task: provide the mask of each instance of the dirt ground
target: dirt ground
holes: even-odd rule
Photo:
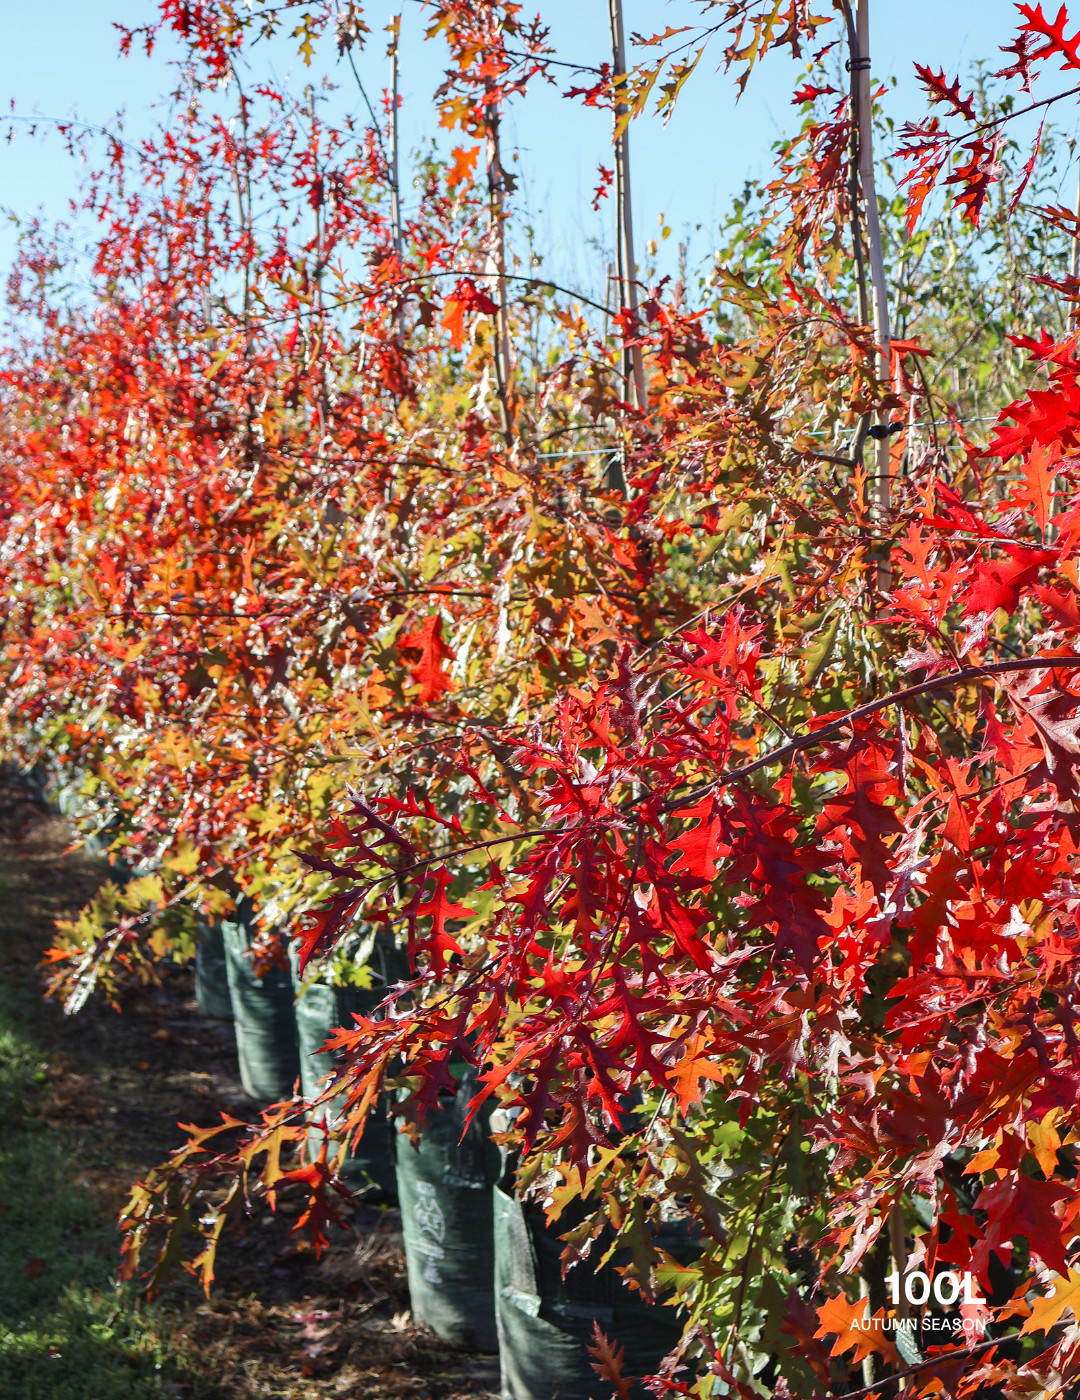
[[[168,967],[160,987],[131,990],[119,1015],[98,997],[75,1019],[42,1001],[40,961],[56,919],[76,912],[107,874],[107,866],[69,850],[66,826],[7,779],[0,790],[0,972],[22,1008],[24,1027],[41,1058],[27,1109],[41,1142],[75,1164],[80,1188],[89,1192],[103,1222],[124,1204],[131,1182],[183,1141],[177,1122],[213,1123],[222,1109],[249,1117],[254,1108],[241,1089],[231,1027],[202,1018],[194,999],[191,969]],[[291,1234],[287,1202],[276,1218],[267,1209],[254,1217],[242,1235],[224,1241],[214,1293],[208,1302],[189,1279],[169,1288],[154,1317],[176,1359],[178,1377],[161,1393],[238,1400],[250,1397],[410,1397],[486,1397],[498,1390],[498,1359],[454,1352],[413,1320],[410,1313],[399,1214],[390,1208],[359,1207],[345,1230],[332,1228],[332,1247],[320,1262]],[[118,1237],[88,1229],[92,1252],[118,1260]],[[54,1394],[45,1383],[31,1387],[35,1396]],[[40,1260],[22,1268],[29,1277]]]

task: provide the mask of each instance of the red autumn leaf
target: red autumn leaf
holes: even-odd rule
[[[999,179],[1001,172],[1000,156],[1004,146],[1004,137],[999,131],[986,140],[980,137],[964,143],[962,149],[969,152],[966,162],[958,164],[946,178],[946,184],[958,184],[961,188],[954,198],[964,218],[976,228],[980,225],[981,212],[991,185]]]
[[[1059,465],[1061,451],[1044,448],[1042,444],[1036,442],[1021,466],[1033,514],[1040,529],[1045,534],[1052,510],[1053,496],[1053,480]]]
[[[976,565],[973,582],[969,585],[963,600],[963,609],[966,615],[994,614],[999,608],[1010,614],[1014,612],[1020,600],[1021,592],[1036,580],[1041,567],[1054,562],[1054,555],[1044,551],[1009,545],[1004,547],[1007,559],[991,559]]]
[[[599,210],[601,200],[608,197],[614,173],[611,169],[604,168],[602,164],[598,166],[599,179],[594,191],[591,207],[595,210]]]
[[[418,699],[422,705],[432,704],[454,688],[453,682],[443,666],[444,661],[453,659],[453,653],[443,640],[441,614],[435,613],[425,619],[418,628],[399,638],[397,645],[401,653],[419,652],[419,660],[410,666],[410,675],[420,688]]]
[[[784,1307],[784,1318],[779,1330],[794,1337],[796,1341],[788,1348],[804,1358],[820,1378],[827,1380],[829,1376],[829,1353],[816,1336],[820,1321],[817,1313],[812,1306],[801,1299],[794,1285],[790,1286]]]
[[[1025,1238],[1031,1251],[1049,1268],[1062,1275],[1068,1272],[1062,1221],[1053,1208],[1060,1202],[1074,1199],[1075,1192],[1063,1184],[1053,1181],[1039,1181],[1012,1171],[997,1182],[983,1188],[976,1201],[976,1208],[988,1212],[982,1238],[972,1250],[973,1272],[985,1277],[991,1250],[1008,1259],[1008,1249],[1014,1236]]]
[[[723,1082],[723,1071],[707,1053],[707,1044],[703,1037],[696,1037],[685,1046],[683,1057],[676,1064],[669,1077],[679,1104],[680,1111],[685,1115],[690,1106],[701,1101],[700,1088],[701,1081],[705,1079],[715,1082]]]
[[[1080,697],[1054,684],[1049,690],[1030,693],[1030,686],[1021,677],[1003,684],[1011,705],[1018,714],[1027,718],[1033,727],[1044,756],[1041,775],[1054,784],[1058,794],[1060,811],[1080,811]]]
[[[331,948],[341,930],[351,921],[361,901],[354,890],[334,895],[327,903],[314,910],[306,911],[301,917],[297,927],[300,940],[299,957],[299,968],[302,976],[311,958]],[[307,864],[313,865],[315,860],[310,856],[301,856]]]
[[[453,878],[445,867],[441,866],[429,872],[423,887],[426,892],[430,881],[430,892],[422,894],[416,906],[416,918],[431,917],[432,923],[428,937],[415,940],[414,951],[426,951],[430,954],[431,964],[437,974],[442,975],[448,958],[463,951],[460,945],[446,927],[447,921],[471,918],[473,911],[468,907],[454,903],[446,897],[446,891]]]
[[[631,1400],[632,1393],[631,1388],[636,1378],[623,1372],[624,1358],[624,1348],[611,1342],[594,1318],[593,1325],[593,1340],[586,1345],[592,1359],[590,1365],[600,1379],[614,1387],[615,1393],[623,1400]]]
[[[1034,7],[1022,3],[1018,7],[1026,22],[1019,27],[1019,34],[1032,36],[1031,46],[1025,50],[1028,64],[1059,56],[1062,71],[1080,68],[1080,29],[1070,39],[1065,33],[1068,16],[1066,5],[1061,5],[1055,19],[1052,23],[1045,18],[1041,3]]]
[[[961,97],[959,77],[954,78],[951,84],[946,82],[944,71],[940,69],[936,73],[928,66],[916,63],[915,70],[927,91],[931,105],[940,103],[949,107],[954,115],[959,115],[972,124],[977,120],[972,96]]]
[[[459,349],[463,346],[465,337],[465,317],[474,314],[497,315],[498,305],[470,279],[460,279],[446,299],[440,325],[450,333],[452,348]]]
[[[829,85],[818,85],[814,83],[808,82],[794,91],[792,97],[792,102],[797,105],[814,101],[817,97],[834,94],[837,90]]]

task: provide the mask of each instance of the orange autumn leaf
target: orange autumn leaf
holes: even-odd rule
[[[863,1298],[850,1302],[842,1293],[816,1310],[821,1325],[815,1334],[815,1340],[835,1333],[837,1338],[830,1353],[833,1358],[855,1348],[854,1362],[859,1362],[872,1353],[877,1353],[889,1362],[898,1362],[900,1358],[895,1346],[889,1338],[885,1329],[888,1319],[883,1310],[868,1318],[868,1298]]]
[[[680,1110],[685,1114],[691,1105],[701,1101],[700,1080],[706,1079],[722,1083],[723,1071],[703,1052],[708,1043],[705,1036],[699,1035],[688,1042],[683,1057],[675,1066],[670,1076],[674,1090],[677,1094]]]
[[[1026,494],[1031,504],[1033,513],[1040,529],[1045,532],[1052,509],[1054,476],[1059,464],[1061,453],[1057,443],[1048,448],[1039,443],[1035,443],[1028,457],[1020,464],[1026,486]]]
[[[1053,1176],[1058,1166],[1057,1151],[1062,1145],[1060,1137],[1054,1125],[1054,1120],[1061,1110],[1052,1108],[1039,1123],[1028,1123],[1026,1130],[1028,1148],[1035,1157],[1044,1174],[1048,1179]]]
[[[463,184],[467,187],[472,185],[480,147],[475,147],[471,149],[460,147],[452,150],[452,163],[448,168],[446,183],[449,189],[454,189],[459,185]]]

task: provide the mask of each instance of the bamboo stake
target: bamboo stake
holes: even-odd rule
[[[616,175],[617,237],[617,263],[620,310],[631,312],[631,320],[635,322],[638,304],[633,232],[627,106],[617,99],[614,110],[615,128],[614,151]],[[623,350],[624,398],[629,398],[629,384],[633,383],[636,405],[640,410],[648,407],[641,347],[636,345]],[[613,54],[612,75],[616,93],[626,72],[622,0],[608,0]]]

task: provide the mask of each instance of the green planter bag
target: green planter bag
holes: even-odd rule
[[[370,974],[371,986],[367,989],[354,984],[332,985],[318,980],[319,972],[301,983],[296,948],[289,950],[296,994],[296,1009],[302,1093],[309,1101],[318,1095],[322,1082],[334,1069],[334,1055],[322,1048],[335,1027],[351,1027],[353,1013],[370,1015],[383,999],[388,986],[408,976],[408,952],[397,949],[391,935],[372,933],[355,949],[346,949],[350,964]],[[361,1139],[344,1162],[342,1176],[346,1185],[357,1194],[369,1193],[374,1189],[391,1198],[397,1193],[392,1129],[384,1102],[380,1099],[372,1110]],[[309,1154],[316,1157],[325,1138],[321,1128],[313,1127],[309,1134]],[[330,1128],[335,1128],[334,1115],[340,1101],[335,1099],[330,1106]],[[342,972],[340,961],[335,962],[335,971]]]
[[[487,1114],[478,1113],[462,1138],[468,1103],[475,1093],[476,1071],[469,1069],[464,1072],[456,1097],[446,1096],[442,1109],[427,1116],[418,1152],[402,1134],[396,1137],[397,1181],[413,1314],[447,1342],[470,1350],[492,1353],[498,1351],[494,1291],[494,1249],[492,1192],[500,1171],[500,1155],[488,1136]]]
[[[664,1356],[677,1344],[684,1328],[673,1306],[650,1304],[617,1274],[611,1261],[597,1272],[591,1259],[570,1268],[563,1279],[560,1258],[564,1245],[558,1236],[569,1228],[567,1221],[548,1227],[542,1208],[523,1202],[498,1186],[494,1192],[495,1278],[502,1400],[588,1400],[610,1390],[592,1368],[588,1345],[592,1342],[594,1321],[615,1344],[624,1348],[625,1373],[638,1378],[656,1372]],[[686,1258],[696,1252],[682,1223],[663,1227],[657,1243],[673,1256]],[[604,1253],[598,1242],[596,1259]]]
[[[201,939],[196,950],[195,988],[197,1002],[202,1013],[209,1018],[232,1022],[233,1016],[223,932],[221,924],[208,925],[200,924]]]
[[[221,922],[241,1078],[245,1092],[252,1098],[266,1102],[275,1102],[290,1098],[300,1071],[293,984],[290,970],[274,966],[262,978],[254,974],[248,952],[250,940],[250,903],[242,899],[234,919]]]

